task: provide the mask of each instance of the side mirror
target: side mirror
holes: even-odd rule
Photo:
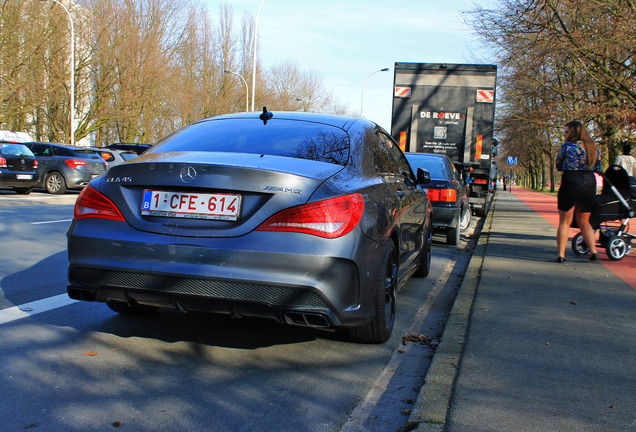
[[[420,184],[429,184],[431,181],[431,176],[429,171],[418,167],[417,172],[417,183]]]

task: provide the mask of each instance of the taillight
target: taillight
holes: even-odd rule
[[[478,179],[475,179],[474,183],[477,184],[487,184],[489,180],[481,178],[476,178]]]
[[[280,231],[304,233],[327,238],[337,238],[345,235],[354,229],[361,219],[364,209],[364,201],[360,193],[356,193],[299,206],[284,210],[272,216],[255,230],[260,231]]]
[[[118,209],[112,201],[89,185],[88,185],[80,193],[76,201],[74,209],[74,215],[75,219],[92,218],[101,218],[121,221],[125,220]]]
[[[0,168],[7,168],[7,163],[5,158],[4,157],[0,157]]]
[[[65,160],[65,162],[71,169],[76,169],[80,166],[82,166],[87,164],[87,162],[83,160],[71,159]]]
[[[38,167],[38,162],[36,158],[34,161],[33,167],[36,168]]]
[[[431,202],[435,201],[436,202],[456,202],[456,189],[440,189],[428,188],[428,197]]]

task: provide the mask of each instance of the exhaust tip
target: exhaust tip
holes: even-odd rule
[[[319,313],[297,312],[286,312],[284,315],[286,323],[292,325],[307,327],[318,328],[328,328],[332,326],[330,321],[326,315]]]
[[[89,290],[72,287],[67,287],[67,292],[70,298],[75,300],[86,301],[96,301],[96,297],[94,292]]]

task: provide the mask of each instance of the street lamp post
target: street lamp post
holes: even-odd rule
[[[389,68],[384,68],[374,72],[367,77],[364,83],[362,91],[361,104],[361,112],[360,117],[363,118],[364,102],[364,93],[367,82],[371,77],[377,73],[382,72],[389,71]]]
[[[75,140],[74,138],[75,128],[74,112],[75,108],[75,46],[74,25],[73,20],[71,15],[68,9],[61,3],[57,0],[49,0],[60,5],[64,9],[67,14],[69,18],[71,30],[71,73],[70,96],[70,144],[74,146]],[[40,0],[44,2],[48,0],[46,0]]]
[[[246,81],[243,76],[237,73],[228,70],[224,70],[224,73],[234,75],[240,78],[243,82],[245,86],[246,94],[246,112],[249,112],[249,92],[248,85]]]
[[[256,52],[257,48],[258,26],[258,21],[260,12],[265,0],[262,0],[258,9],[255,20],[254,36],[253,47],[253,56],[254,56],[253,60],[252,83],[252,106],[251,104],[252,111],[254,111],[255,97],[256,75],[256,68],[257,54]]]

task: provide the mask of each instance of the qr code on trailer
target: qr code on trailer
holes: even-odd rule
[[[434,139],[447,139],[447,127],[438,126],[434,126]]]

